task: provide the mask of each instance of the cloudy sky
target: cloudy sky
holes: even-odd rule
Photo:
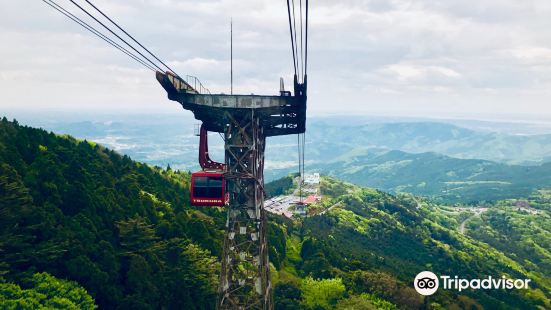
[[[309,111],[313,114],[342,113],[413,116],[489,118],[528,118],[551,119],[551,0],[463,0],[459,1],[353,0],[344,1],[310,0]],[[70,21],[40,0],[0,0],[0,109],[50,109],[104,111],[118,110],[170,112],[179,111],[177,104],[169,101],[151,72]],[[229,20],[234,19],[234,56],[235,88],[238,93],[277,94],[280,75],[290,84],[292,62],[285,0],[209,0],[195,1],[173,0],[95,0],[94,2],[182,75],[197,75],[211,91],[229,93]],[[76,13],[75,7],[67,0],[55,0]]]

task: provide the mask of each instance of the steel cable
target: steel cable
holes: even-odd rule
[[[178,74],[176,74],[174,70],[167,65],[160,59],[148,49],[144,46],[126,31],[115,22],[102,11],[93,4],[88,0],[84,0],[97,11],[114,25],[125,34],[142,48],[146,51],[164,66],[175,75],[178,76]]]
[[[294,75],[297,75],[297,69],[296,60],[294,43],[293,36],[293,28],[291,19],[291,15],[290,4],[289,0],[287,0],[288,15],[289,27],[291,40],[292,48],[293,61],[294,69]]]
[[[107,30],[117,37],[120,40],[125,43],[125,44],[136,52],[151,64],[157,69],[162,72],[164,70],[159,67],[159,66],[144,55],[133,46],[130,44],[111,29],[99,20],[85,9],[73,0],[68,0],[71,2],[86,14],[93,19]]]
[[[155,71],[155,68],[145,62],[134,54],[129,51],[115,42],[104,34],[99,31],[76,16],[52,0],[41,0],[45,3],[65,16],[89,31],[117,49],[124,53],[128,56],[135,60],[150,70]]]

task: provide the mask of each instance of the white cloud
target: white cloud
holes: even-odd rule
[[[551,59],[551,48],[542,47],[534,46],[527,46],[523,47],[522,46],[506,51],[512,56],[524,62],[525,61],[530,63],[534,62],[538,63],[545,62],[549,62]]]
[[[422,66],[418,65],[398,64],[394,64],[386,67],[383,71],[395,76],[398,80],[403,81],[412,81],[434,77],[435,78],[453,78],[453,79],[461,77],[461,74],[449,68],[437,66]]]
[[[547,0],[469,0],[461,1],[353,0],[341,1],[319,0],[310,2],[309,109],[312,113],[341,112],[392,113],[433,115],[461,113],[530,113],[551,118],[551,108],[547,103],[551,98],[551,21],[551,2]],[[0,53],[0,106],[24,106],[87,107],[91,109],[109,109],[113,107],[128,107],[134,109],[172,109],[153,74],[121,53],[70,22],[40,1],[30,0],[13,1],[1,0],[0,39],[3,43]],[[211,0],[205,1],[177,0],[95,0],[96,4],[110,15],[181,74],[197,75],[210,90],[227,92],[229,88],[229,19],[234,19],[234,62],[236,90],[241,93],[277,93],[279,76],[284,76],[288,87],[291,81],[292,64],[285,1],[261,0]],[[67,0],[56,1],[78,13]]]

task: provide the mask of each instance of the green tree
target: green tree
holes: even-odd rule
[[[96,144],[27,127],[3,119],[0,124],[0,282],[11,282],[10,290],[15,290],[18,284],[28,286],[37,271],[46,271],[59,278],[76,281],[94,296],[99,307],[103,309],[148,309],[169,308],[192,309],[214,306],[218,262],[210,253],[220,249],[222,230],[225,220],[225,213],[217,210],[191,210],[189,206],[189,173],[169,171],[134,162],[127,156],[123,156]]]
[[[345,287],[340,278],[315,280],[311,277],[306,277],[301,281],[302,301],[302,305],[309,309],[315,309],[319,308],[324,309],[333,309],[339,299],[343,298],[345,291]]]
[[[49,274],[45,273],[37,273],[33,275],[31,283],[32,287],[28,289],[22,289],[18,285],[10,283],[0,283],[0,309],[28,309],[47,308],[52,309],[91,310],[97,308],[92,298],[85,289],[81,287],[75,282],[55,278]]]
[[[301,309],[300,305],[301,293],[300,289],[295,283],[289,282],[281,282],[277,283],[274,289],[274,302],[276,310],[296,310]]]
[[[336,309],[341,310],[397,310],[398,308],[390,302],[380,299],[372,295],[366,294],[359,295],[355,295],[348,297],[350,298],[340,300],[336,305]]]

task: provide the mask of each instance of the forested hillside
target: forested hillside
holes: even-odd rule
[[[3,119],[0,124],[0,278],[28,289],[35,273],[46,272],[58,278],[76,281],[90,293],[99,307],[105,309],[209,308],[213,306],[218,268],[216,256],[221,249],[223,214],[215,209],[204,209],[202,213],[188,208],[187,174],[148,167],[93,143],[55,135],[42,130],[23,127]]]
[[[3,119],[0,125],[0,303],[11,308],[33,309],[40,305],[47,307],[118,309],[209,309],[214,307],[225,213],[221,208],[189,208],[188,174],[141,164],[94,143],[23,126]],[[549,248],[551,201],[546,193],[531,198],[539,213],[534,214],[515,209],[513,203],[505,202],[476,218],[471,212],[435,204],[409,195],[396,196],[323,177],[321,190],[325,196],[316,208],[333,207],[326,214],[294,220],[271,216],[268,231],[275,309],[551,309],[551,284]],[[502,276],[533,279],[531,289],[506,291],[439,291],[428,299],[414,292],[412,279],[421,270],[467,277]],[[293,182],[290,177],[266,186],[271,195],[285,193]],[[460,223],[469,218],[464,235],[459,229]]]
[[[534,190],[544,187],[551,187],[551,162],[535,166],[529,166],[509,165],[485,160],[473,159],[460,159],[434,153],[425,153],[413,154],[397,151],[370,150],[358,153],[354,152],[337,158],[330,162],[310,166],[311,168],[353,183],[358,185],[372,187],[391,192],[405,192],[423,196],[446,203],[488,201],[529,196]]]
[[[470,304],[487,309],[527,309],[536,307],[547,308],[551,306],[551,278],[547,267],[549,262],[549,249],[537,251],[540,246],[548,246],[551,221],[548,214],[543,211],[539,214],[539,226],[529,229],[530,222],[536,220],[535,216],[522,225],[524,231],[517,230],[509,235],[522,234],[524,250],[529,247],[540,253],[537,257],[515,255],[523,251],[519,244],[504,243],[508,235],[488,234],[485,239],[472,238],[469,231],[465,236],[458,231],[459,223],[468,215],[406,195],[397,197],[375,190],[357,188],[337,197],[342,206],[336,207],[323,216],[316,216],[306,219],[301,228],[308,233],[303,237],[301,254],[304,268],[316,277],[339,277],[353,283],[351,287],[359,292],[380,289],[381,296],[393,302],[402,308],[416,309],[419,302],[418,295],[409,292],[410,282],[420,270],[431,270],[437,274],[456,275],[468,278],[475,278],[490,275],[506,275],[512,278],[530,278],[534,283],[531,290],[491,291],[465,291],[458,295],[449,291],[438,291],[429,301],[449,307],[453,305],[468,309],[463,305]],[[334,188],[340,186],[348,189],[352,188],[334,180],[325,181],[325,187]],[[387,278],[396,284],[377,284]],[[519,217],[510,209],[507,218]],[[535,245],[529,241],[541,238]],[[501,246],[492,247],[493,243],[501,243]]]

